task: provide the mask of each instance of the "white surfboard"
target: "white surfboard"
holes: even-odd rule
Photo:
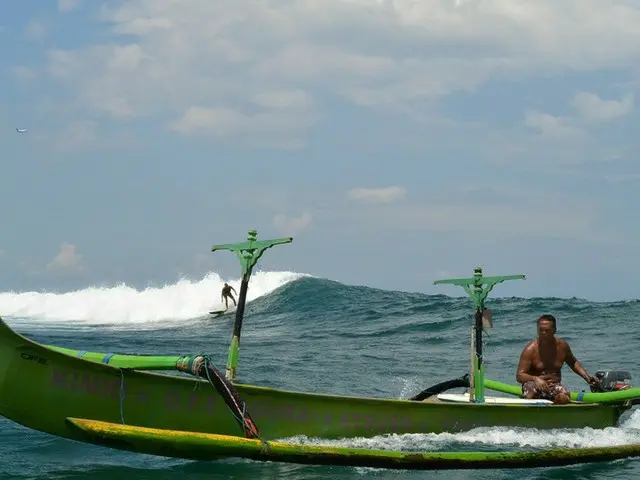
[[[514,397],[513,398],[505,397],[485,396],[484,402],[488,404],[512,404],[545,405],[554,403],[552,401],[544,399],[529,399]],[[469,393],[458,394],[450,393],[437,394],[437,399],[444,401],[456,403],[469,403]]]
[[[216,308],[209,311],[209,315],[217,316],[218,315],[222,315],[222,314],[235,312],[237,308],[237,306],[230,305],[228,309],[221,307]]]

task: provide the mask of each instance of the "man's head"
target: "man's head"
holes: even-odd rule
[[[225,282],[224,285],[226,287],[228,287],[228,283]]]
[[[538,331],[538,335],[540,339],[547,338],[551,338],[556,332],[556,320],[554,316],[549,314],[544,314],[539,317],[537,321]]]

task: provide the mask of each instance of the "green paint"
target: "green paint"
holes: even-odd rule
[[[622,445],[605,447],[553,449],[529,452],[417,452],[317,445],[304,445],[273,441],[263,442],[259,440],[223,435],[215,435],[182,431],[162,430],[132,425],[122,425],[79,418],[67,418],[67,422],[85,441],[114,448],[161,456],[204,461],[215,461],[221,458],[235,457],[261,461],[274,461],[300,464],[353,466],[410,470],[451,470],[554,467],[640,457],[640,444]]]
[[[219,250],[228,250],[234,252],[237,256],[240,262],[243,276],[250,275],[254,266],[264,253],[266,249],[282,244],[291,243],[294,239],[290,237],[268,240],[257,240],[257,231],[253,229],[248,232],[248,236],[246,241],[237,243],[213,245],[211,252]]]
[[[462,286],[471,298],[476,311],[475,314],[475,358],[473,361],[473,372],[474,386],[472,394],[473,401],[480,403],[484,402],[484,366],[482,350],[482,333],[483,329],[482,314],[485,309],[485,300],[496,284],[515,279],[526,279],[525,275],[516,275],[487,277],[483,276],[482,267],[474,267],[474,274],[472,278],[463,278],[440,280],[435,281],[434,284],[450,284],[458,286]]]
[[[434,284],[450,284],[458,286],[462,286],[472,299],[475,310],[483,311],[485,307],[485,300],[496,284],[501,283],[505,281],[517,279],[525,279],[526,275],[516,275],[502,276],[484,277],[482,271],[482,267],[474,267],[474,274],[472,278],[463,278],[439,280],[434,281]]]
[[[228,354],[227,363],[227,372],[226,377],[230,379],[235,379],[238,360],[239,354],[239,338],[234,335],[232,339]]]
[[[229,348],[228,361],[226,368],[226,378],[234,382],[237,369],[237,364],[239,356],[239,345],[243,318],[249,281],[252,270],[255,265],[267,249],[277,245],[289,243],[293,242],[293,237],[289,237],[269,240],[257,240],[257,231],[253,229],[248,232],[247,241],[238,243],[214,245],[211,252],[219,250],[228,250],[234,252],[237,256],[240,262],[242,270],[242,278],[240,291],[238,299],[234,326],[231,343]]]
[[[484,401],[485,362],[482,362],[478,367],[478,357],[476,354],[476,365],[474,371],[474,385],[479,385],[479,388],[475,388],[474,393],[474,400],[478,403],[483,403]]]
[[[87,352],[69,349],[56,346],[45,346],[53,350],[70,356],[83,358],[83,359],[101,363],[107,359],[108,364],[122,368],[142,370],[176,370],[176,364],[184,356],[164,356],[112,354],[93,352]]]
[[[588,404],[610,404],[619,403],[635,399],[640,398],[640,387],[623,390],[608,392],[570,392],[570,399],[573,401]],[[522,391],[520,386],[509,385],[501,382],[485,379],[485,388],[522,397]]]

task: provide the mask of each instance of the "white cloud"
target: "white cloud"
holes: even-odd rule
[[[61,244],[58,254],[51,260],[47,266],[47,270],[54,270],[72,272],[78,272],[83,270],[84,266],[82,260],[82,255],[77,252],[77,246],[64,242],[66,243]]]
[[[541,136],[546,138],[558,140],[569,139],[575,139],[582,138],[584,134],[581,129],[573,125],[573,120],[570,118],[554,116],[546,113],[532,111],[528,111],[525,115],[524,124],[529,127],[538,130]]]
[[[73,10],[77,8],[82,4],[82,0],[58,0],[58,10],[62,12],[68,12]]]
[[[222,138],[251,135],[257,145],[267,147],[276,147],[284,149],[299,149],[305,144],[301,139],[301,134],[314,123],[314,118],[305,114],[298,115],[294,112],[289,111],[281,105],[277,105],[272,110],[247,113],[228,107],[216,107],[210,108],[198,106],[191,106],[182,117],[171,124],[170,128],[186,135],[211,135]],[[269,101],[278,101],[277,97]]]
[[[570,103],[571,107],[576,111],[576,116],[556,116],[546,113],[535,111],[525,111],[524,125],[537,130],[543,138],[558,140],[584,140],[586,136],[586,129],[588,123],[601,123],[610,121],[628,114],[634,109],[634,95],[628,94],[621,100],[604,100],[595,94],[587,92],[581,92],[574,95]]]
[[[630,94],[625,96],[622,100],[605,100],[594,94],[586,92],[580,92],[573,97],[572,105],[579,114],[585,119],[589,121],[600,122],[606,122],[627,115],[633,110],[634,104],[634,96]]]
[[[376,188],[354,188],[348,191],[347,195],[350,199],[367,203],[375,203],[380,204],[392,202],[404,197],[406,195],[406,191],[403,187],[395,186],[388,186],[390,187]]]
[[[108,43],[73,51],[53,51],[49,57],[50,71],[78,94],[78,100],[88,108],[117,118],[160,113],[171,116],[175,132],[236,136],[241,131],[263,142],[275,133],[280,138],[273,143],[286,147],[303,144],[303,136],[319,117],[320,101],[309,102],[309,91],[340,96],[364,107],[423,115],[432,101],[456,92],[472,90],[492,79],[518,80],[568,72],[635,67],[640,56],[640,5],[626,0],[538,0],[468,0],[379,1],[367,0],[305,0],[275,3],[246,0],[191,0],[188,5],[170,0],[128,0],[100,10],[115,36],[127,36],[125,44]],[[572,129],[540,114],[530,120],[549,135],[574,134]],[[236,137],[245,144],[248,138],[244,134]]]
[[[286,235],[293,235],[309,226],[312,220],[312,215],[308,212],[303,212],[300,216],[296,217],[279,214],[275,215],[273,219],[273,226]]]

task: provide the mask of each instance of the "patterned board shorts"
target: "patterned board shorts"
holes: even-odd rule
[[[570,392],[565,386],[560,383],[548,383],[549,391],[544,391],[538,388],[534,381],[527,381],[522,386],[522,391],[524,396],[531,392],[535,392],[533,398],[550,400],[553,401],[559,394],[564,394],[568,397],[570,396]]]

